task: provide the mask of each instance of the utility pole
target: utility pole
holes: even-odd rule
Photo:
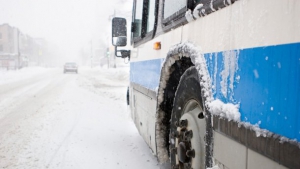
[[[107,53],[106,51],[107,57],[107,63],[109,69],[109,65],[110,53],[109,48],[107,48]]]
[[[16,67],[17,65],[16,69],[20,69],[20,32],[18,28],[17,30],[17,62]]]
[[[91,40],[91,69],[93,66],[93,50],[92,45],[93,47],[92,42],[92,38]]]

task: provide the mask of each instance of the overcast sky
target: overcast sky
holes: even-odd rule
[[[55,43],[69,50],[74,50],[84,43],[88,43],[91,39],[96,40],[101,38],[102,40],[108,36],[107,32],[110,28],[109,24],[111,24],[107,18],[114,13],[114,9],[129,11],[131,10],[132,0],[0,0],[0,24],[7,23],[12,26],[19,28],[24,33],[36,38],[44,38],[51,42]]]

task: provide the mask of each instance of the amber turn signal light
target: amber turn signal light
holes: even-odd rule
[[[153,46],[153,49],[156,50],[160,50],[161,48],[161,42],[155,42]]]

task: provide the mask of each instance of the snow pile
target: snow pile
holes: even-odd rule
[[[198,4],[193,11],[193,15],[196,19],[200,18],[199,13],[200,9],[203,7],[203,4]]]
[[[283,136],[281,137],[280,138],[280,143],[290,142],[288,143],[296,144],[300,150],[300,142],[296,139],[290,139]]]
[[[283,136],[280,136],[268,130],[260,128],[260,126],[259,126],[261,122],[259,121],[258,123],[254,124],[254,125],[248,122],[240,122],[238,123],[238,127],[244,126],[246,128],[251,130],[255,132],[257,138],[258,137],[278,137],[280,141],[278,141],[282,144],[286,142],[297,145],[300,149],[300,142],[297,141],[297,139],[290,139]]]
[[[186,18],[188,22],[190,22],[194,21],[193,15],[190,9],[188,9],[185,14],[185,18]]]
[[[216,11],[216,9],[214,9],[213,5],[213,1],[211,1],[210,6],[210,7],[212,11]]]
[[[241,122],[240,119],[241,115],[239,111],[239,106],[238,104],[236,105],[229,103],[226,104],[219,100],[219,99],[215,99],[217,100],[214,100],[208,104],[209,110],[213,115],[216,115],[222,117],[220,118],[225,118],[229,121],[234,120],[232,121],[238,122],[238,127],[244,126],[246,128],[251,130],[255,132],[257,138],[258,137],[271,137],[277,134],[271,132],[268,130],[260,128],[260,126],[258,126],[262,123],[259,121],[258,123],[254,124],[252,124],[248,122]],[[282,136],[278,139],[280,139],[280,143],[289,142],[291,142],[297,144],[300,149],[300,143],[295,139],[293,140]]]
[[[239,124],[239,128],[242,124],[245,128],[247,128],[255,132],[256,133],[256,137],[264,136],[263,137],[271,136],[272,134],[271,132],[265,129],[261,129],[259,126],[260,122],[254,125],[248,122],[242,122],[240,123]]]
[[[124,86],[126,89],[129,85],[129,66],[125,67],[121,67],[116,69],[103,69],[99,67],[97,68],[93,68],[83,67],[79,69],[79,76],[83,76],[83,78],[78,79],[79,83],[79,85],[95,93],[100,94],[105,94],[107,97],[118,100],[121,99],[125,99],[126,94],[127,90],[124,90]]]
[[[278,141],[282,144],[286,142],[288,142],[292,144],[294,144],[298,146],[300,149],[300,142],[297,141],[297,139],[290,139],[283,136],[280,136],[274,133],[269,131],[270,130],[262,129],[259,127],[260,123],[260,121],[256,124],[254,124],[254,125],[248,122],[241,122],[239,123],[239,127],[244,126],[246,128],[251,130],[255,132],[257,138],[258,137],[278,137],[280,141]]]
[[[241,117],[239,110],[239,105],[236,105],[229,103],[226,104],[221,101],[218,99],[216,100],[215,100],[210,103],[209,104],[209,109],[212,114],[217,115],[221,117],[225,117],[226,118],[230,121],[232,120],[238,122],[240,121],[240,115]]]
[[[210,168],[205,168],[208,169],[220,169],[218,165],[216,165]]]

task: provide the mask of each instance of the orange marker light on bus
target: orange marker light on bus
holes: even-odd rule
[[[161,42],[155,42],[153,46],[153,49],[156,50],[160,50],[161,48]]]

